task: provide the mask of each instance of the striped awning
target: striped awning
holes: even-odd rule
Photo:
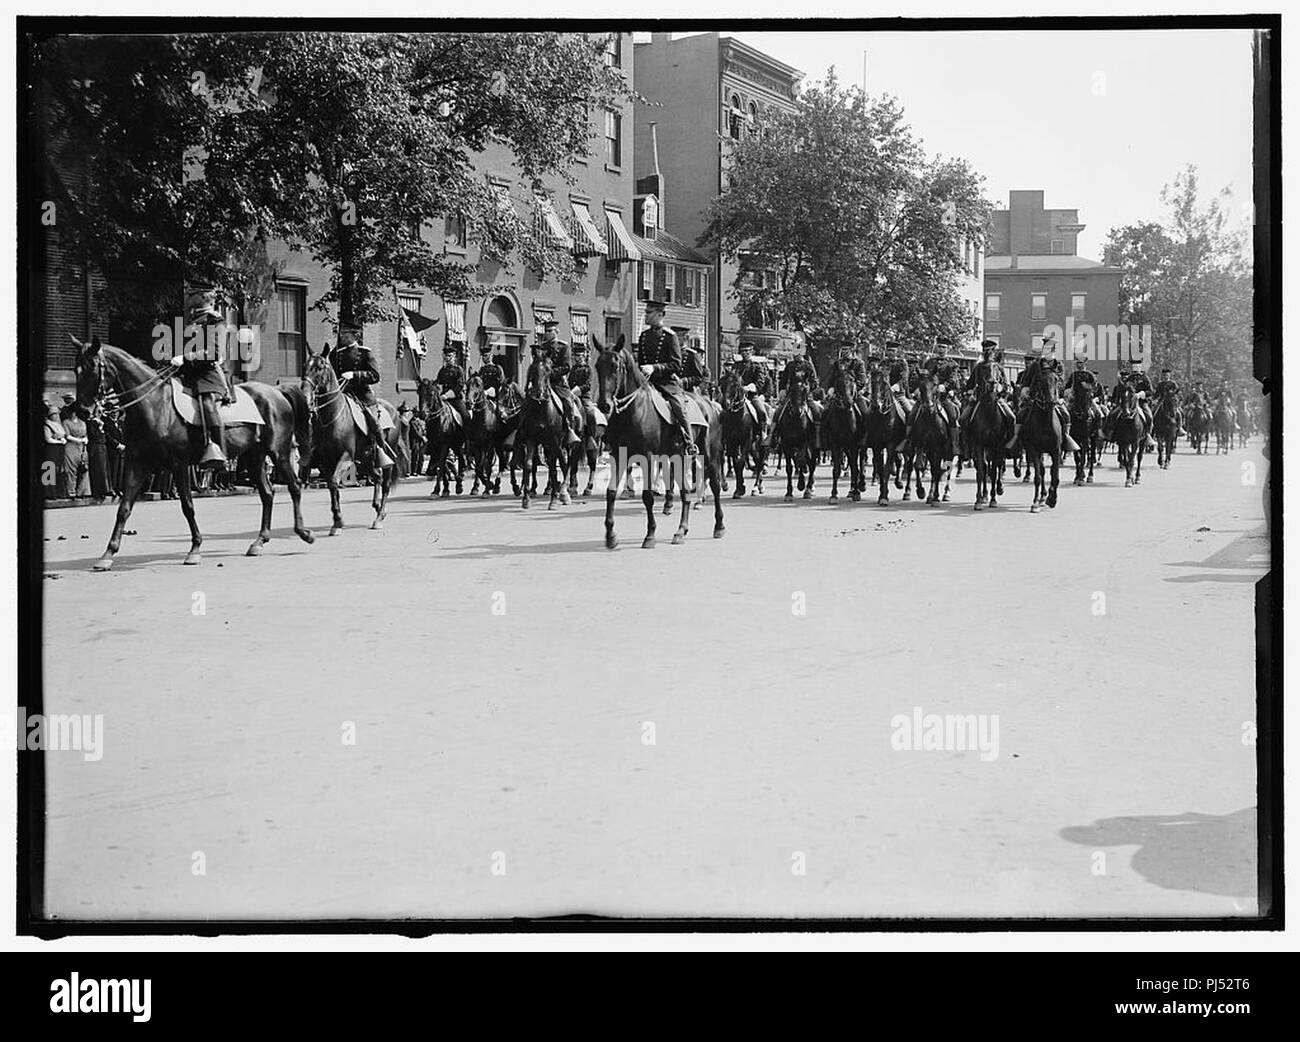
[[[606,255],[608,248],[607,244],[597,227],[586,204],[572,202],[574,218],[574,236],[576,240],[574,251],[578,256]]]
[[[612,211],[606,210],[610,247],[608,253],[609,260],[620,260],[641,261],[641,254],[632,237],[624,225],[619,214]]]
[[[549,199],[539,196],[536,201],[544,236],[548,238],[556,245],[568,249],[573,249],[575,245],[574,240],[555,210],[553,205]]]

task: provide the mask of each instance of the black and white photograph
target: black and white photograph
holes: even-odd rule
[[[1024,929],[1275,930],[1282,928],[1280,470],[1281,311],[1280,17],[925,19],[655,21],[634,10],[595,20],[384,18],[20,18],[16,32],[18,934],[321,932],[534,928],[559,921],[597,937],[605,928],[726,931]]]

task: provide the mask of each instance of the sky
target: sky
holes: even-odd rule
[[[1079,237],[1079,253],[1098,260],[1108,231],[1113,227],[1166,215],[1158,194],[1187,162],[1198,166],[1202,198],[1228,185],[1234,189],[1233,216],[1248,226],[1252,184],[1251,35],[1244,30],[1048,31],[1002,32],[740,32],[731,35],[806,73],[806,81],[821,80],[833,65],[841,81],[861,86],[865,52],[868,93],[896,95],[928,153],[965,157],[985,178],[985,192],[997,208],[1006,208],[1010,189],[1043,189],[1047,208],[1077,208],[1086,229]]]

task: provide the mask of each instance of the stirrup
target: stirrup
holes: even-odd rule
[[[227,457],[218,444],[209,441],[197,466],[205,468],[213,468],[224,467],[227,463]]]

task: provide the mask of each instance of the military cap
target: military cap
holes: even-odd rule
[[[663,300],[650,299],[645,302],[645,310],[648,312],[652,311],[665,312],[667,305]]]
[[[985,339],[981,341],[981,348],[995,348],[999,345],[997,341],[990,339]]]

